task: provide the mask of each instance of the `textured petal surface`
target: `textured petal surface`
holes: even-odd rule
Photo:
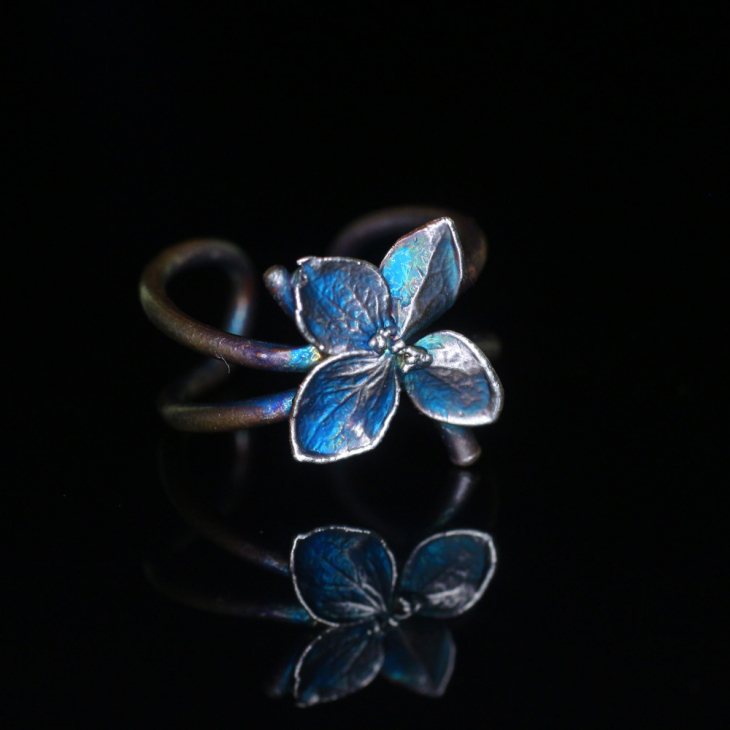
[[[415,344],[425,349],[433,358],[431,365],[425,368],[413,370],[402,375],[403,385],[418,409],[426,415],[437,420],[457,425],[471,426],[489,424],[497,418],[502,407],[503,393],[499,379],[485,356],[470,340],[454,332],[442,331],[426,336]]]
[[[296,307],[296,322],[304,337],[319,349],[329,354],[337,354],[349,351],[368,349],[368,342],[379,329],[395,325],[391,313],[391,297],[386,283],[378,269],[370,263],[354,259],[337,257],[313,258],[299,260],[300,266],[292,277]]]
[[[432,536],[417,546],[404,567],[399,590],[405,595],[413,594],[425,602],[419,610],[419,615],[442,618],[460,615],[480,599],[496,568],[496,553],[492,539],[488,534],[471,530],[456,530]]]
[[[300,706],[308,706],[323,702],[336,700],[366,687],[379,673],[384,657],[382,637],[374,623],[370,623],[330,629],[317,636],[303,653],[295,670],[294,696]]]
[[[301,461],[329,462],[369,450],[375,447],[383,437],[397,406],[400,392],[394,360],[389,354],[378,356],[371,352],[361,352],[340,355],[329,358],[312,370],[299,388],[292,407],[290,422],[290,434],[294,457]]]
[[[291,559],[291,569],[295,590],[301,602],[314,618],[333,625],[350,622],[366,621],[386,613],[392,596],[396,573],[394,558],[383,541],[371,532],[341,527],[328,527],[298,536],[294,542]]]
[[[393,302],[393,313],[402,339],[427,326],[453,305],[458,292],[462,276],[462,253],[452,219],[442,218],[433,221],[398,240],[386,256],[381,266],[382,273],[389,286]]]
[[[386,635],[384,642],[385,659],[381,673],[392,681],[420,694],[437,697],[444,693],[452,675],[455,661],[456,649],[451,633],[444,623],[416,617],[408,620]]]

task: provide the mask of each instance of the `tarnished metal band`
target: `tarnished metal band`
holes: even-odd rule
[[[159,329],[176,341],[216,360],[207,362],[176,381],[162,392],[158,404],[161,414],[169,425],[181,431],[198,432],[232,431],[283,421],[288,417],[295,390],[235,402],[211,404],[193,403],[228,378],[232,364],[277,371],[305,372],[321,358],[313,347],[291,347],[256,341],[244,337],[251,327],[255,287],[252,265],[244,252],[230,242],[214,239],[195,239],[166,249],[145,268],[140,284],[140,297],[145,313]],[[198,321],[185,313],[174,304],[167,293],[167,286],[171,279],[187,270],[210,265],[218,266],[229,277],[231,284],[230,301],[222,330]]]
[[[145,312],[155,325],[174,340],[203,354],[230,363],[258,369],[295,372],[305,372],[322,358],[313,347],[291,347],[252,340],[243,336],[250,328],[254,289],[253,269],[247,256],[237,247],[229,242],[213,239],[195,239],[172,247],[159,254],[144,270],[140,284],[140,299]],[[223,330],[201,323],[183,312],[172,302],[167,293],[167,285],[171,279],[184,271],[204,265],[220,267],[229,277],[233,287],[231,303]]]
[[[165,421],[175,429],[188,432],[227,432],[256,427],[285,421],[289,416],[296,389],[240,401],[206,404],[191,402],[203,396],[208,391],[229,377],[229,369],[225,363],[214,361],[205,363],[169,386],[162,393],[158,401],[158,407]]]

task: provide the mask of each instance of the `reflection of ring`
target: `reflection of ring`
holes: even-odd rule
[[[470,471],[451,472],[450,498],[434,524],[418,529],[423,539],[413,536],[407,560],[397,562],[387,543],[374,531],[337,525],[314,529],[294,537],[288,561],[280,554],[251,543],[214,510],[207,509],[192,494],[185,448],[173,459],[165,451],[162,464],[167,493],[178,511],[203,535],[244,561],[290,578],[290,601],[254,603],[247,587],[245,601],[226,601],[218,590],[208,596],[171,579],[164,561],[147,565],[147,577],[160,592],[193,607],[241,617],[270,619],[311,626],[315,631],[292,654],[269,691],[276,695],[293,695],[300,707],[335,700],[364,688],[380,674],[402,687],[430,696],[441,696],[445,691],[455,666],[456,646],[446,620],[465,613],[480,600],[496,569],[496,553],[492,537],[484,531],[462,528],[443,530],[444,525],[463,505],[475,475]],[[236,434],[238,483],[248,454],[245,432]]]
[[[503,398],[500,382],[482,351],[464,336],[447,330],[419,336],[474,282],[484,263],[487,245],[475,223],[457,214],[426,208],[408,208],[383,211],[357,221],[340,234],[333,247],[334,256],[302,258],[293,275],[277,265],[265,273],[265,284],[283,310],[293,319],[310,346],[294,348],[247,339],[252,286],[251,266],[241,251],[227,242],[208,240],[189,241],[164,251],[145,268],[139,293],[146,313],[166,335],[222,362],[208,364],[163,393],[161,404],[162,417],[175,428],[187,431],[216,431],[235,430],[289,419],[292,452],[299,461],[326,463],[371,450],[382,440],[398,404],[401,389],[405,390],[418,410],[438,422],[453,462],[462,465],[473,463],[481,453],[469,427],[493,422],[499,415]],[[202,264],[216,264],[226,269],[236,289],[224,332],[198,322],[177,309],[166,293],[167,282],[178,273]],[[229,363],[260,369],[309,373],[298,389],[233,403],[206,405],[191,402],[226,375]],[[376,238],[394,237],[404,233],[388,252],[379,269],[362,260],[341,256]]]

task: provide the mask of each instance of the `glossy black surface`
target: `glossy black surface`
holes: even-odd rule
[[[6,332],[23,325],[6,357],[6,391],[10,404],[10,477],[4,481],[6,638],[5,727],[330,727],[375,728],[395,717],[411,727],[723,727],[728,714],[728,661],[721,640],[727,614],[720,599],[726,581],[725,438],[726,327],[717,320],[725,305],[725,202],[720,185],[720,25],[700,9],[586,10],[567,16],[546,5],[507,18],[508,8],[480,14],[450,6],[434,13],[316,8],[216,10],[211,6],[104,2],[57,5],[8,21],[14,54],[8,77],[12,152]],[[137,300],[137,278],[152,255],[178,240],[203,234],[229,238],[245,247],[261,275],[273,263],[293,269],[299,255],[322,255],[338,230],[353,218],[383,206],[410,203],[445,205],[475,216],[490,238],[484,273],[437,325],[470,336],[496,331],[503,349],[495,364],[506,393],[500,421],[478,433],[485,452],[476,469],[482,480],[454,524],[492,533],[499,555],[498,571],[477,607],[447,624],[456,645],[455,671],[441,700],[420,696],[378,677],[368,688],[327,706],[302,710],[263,691],[279,664],[307,642],[307,628],[218,616],[178,604],[151,590],[142,566],[186,532],[163,493],[156,452],[166,431],[153,407],[159,389],[197,360],[147,323]],[[354,459],[350,471],[292,461],[284,423],[253,433],[250,465],[241,494],[223,489],[230,465],[230,437],[201,436],[190,443],[190,473],[202,498],[229,516],[237,530],[286,555],[293,535],[330,523],[377,529],[401,561],[437,513],[450,467],[432,424],[404,402],[378,450]],[[243,564],[216,547],[198,541],[168,566],[183,580],[232,599],[289,600],[287,580]],[[189,312],[214,323],[223,311],[225,278],[206,272],[179,280],[172,293]],[[263,288],[254,338],[295,344],[302,340]],[[246,372],[230,388],[242,398],[297,387],[301,375]]]

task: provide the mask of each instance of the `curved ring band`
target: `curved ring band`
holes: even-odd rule
[[[315,346],[293,347],[252,340],[245,336],[250,330],[254,288],[254,279],[249,259],[239,248],[225,241],[212,239],[196,239],[179,244],[162,252],[146,266],[140,282],[140,298],[145,313],[158,328],[178,342],[216,360],[206,362],[164,390],[157,405],[165,421],[177,430],[194,432],[231,431],[283,421],[289,417],[297,389],[235,402],[212,404],[194,403],[208,391],[226,379],[232,365],[283,372],[307,372],[323,360],[321,351]],[[463,270],[457,294],[461,294],[475,282],[486,260],[486,238],[473,220],[455,212],[429,207],[405,207],[382,210],[355,220],[337,236],[330,249],[331,256],[352,256],[382,240],[392,241],[436,218],[448,217],[454,223],[463,254]],[[169,281],[180,273],[203,265],[220,267],[232,283],[231,299],[222,330],[200,322],[182,311],[169,297],[167,288]],[[452,462],[462,466],[471,464],[479,457],[481,450],[469,426],[437,421]],[[282,266],[273,266],[264,275],[266,287],[285,312],[295,319],[295,306],[290,273]]]

